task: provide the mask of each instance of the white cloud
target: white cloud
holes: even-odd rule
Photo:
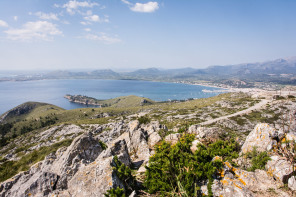
[[[132,5],[133,4],[128,1],[126,0],[121,0],[122,2],[128,5]]]
[[[149,2],[145,4],[139,3],[137,3],[132,7],[130,9],[135,12],[139,12],[150,13],[155,11],[160,8],[159,7],[159,6],[157,2]]]
[[[80,23],[83,25],[88,25],[92,23],[89,22],[81,21]]]
[[[53,36],[60,35],[62,35],[62,33],[56,26],[56,25],[47,21],[38,21],[34,22],[28,22],[24,24],[22,28],[18,29],[10,29],[4,32],[7,34],[8,39],[15,40],[27,41],[37,39],[48,41],[51,41],[53,38]]]
[[[109,22],[108,16],[105,16],[105,18],[102,18],[97,15],[89,15],[91,16],[86,16],[83,18],[87,21],[89,21],[84,23],[91,24],[88,22]]]
[[[99,41],[104,43],[107,44],[112,44],[121,42],[121,40],[117,37],[112,37],[108,35],[105,33],[101,32],[99,35],[93,34],[87,34],[84,38],[88,39],[89,40]]]
[[[13,18],[16,22],[18,20],[18,16],[14,16]]]
[[[86,32],[90,32],[92,30],[90,28],[86,28],[84,29]]]
[[[7,22],[6,22],[2,20],[0,20],[0,27],[8,27],[8,26]]]
[[[83,18],[86,20],[92,22],[99,22],[100,21],[100,17],[97,15],[90,15],[92,16],[87,16]]]
[[[70,1],[62,6],[61,6],[62,8],[66,8],[67,12],[71,14],[75,14],[76,10],[78,10],[80,7],[85,8],[91,8],[95,6],[98,6],[99,4],[94,2],[80,1],[82,2],[74,0],[70,0]],[[61,7],[59,5],[55,5],[55,7]]]
[[[90,10],[89,9],[86,13],[86,15],[92,15],[92,11]]]
[[[103,23],[103,22],[108,23],[109,21],[108,15],[107,17],[105,14],[104,18],[102,18],[97,15],[93,15],[89,16],[86,16],[84,17],[85,21],[79,22],[83,25],[91,25],[93,21],[94,22],[98,22]]]
[[[58,15],[53,13],[47,13],[49,14],[41,12],[37,12],[37,13],[34,14],[40,18],[40,19],[47,20],[59,20]]]

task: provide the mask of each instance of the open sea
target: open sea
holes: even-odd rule
[[[174,83],[158,82],[129,80],[98,80],[92,79],[88,80],[76,79],[71,80],[67,79],[68,80],[48,80],[26,81],[14,81],[0,82],[0,115],[16,106],[25,102],[30,101],[44,102],[56,105],[65,109],[72,109],[86,107],[83,105],[72,103],[65,99],[64,95],[69,94],[76,95],[78,94],[93,97],[99,99],[108,99],[118,97],[120,96],[135,95],[149,98],[156,101],[180,100],[191,98],[205,98],[214,96],[220,94],[219,92],[210,92],[214,90],[220,90],[219,88],[215,88],[203,86]],[[201,91],[203,90],[209,90],[207,91]]]

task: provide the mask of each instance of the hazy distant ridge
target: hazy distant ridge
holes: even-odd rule
[[[163,69],[153,68],[140,69],[130,72],[116,72],[110,69],[103,69],[86,72],[77,72],[64,70],[55,71],[40,75],[35,75],[28,77],[20,76],[12,78],[0,78],[0,80],[21,80],[44,79],[127,79],[146,80],[169,81],[175,81],[186,80],[190,81],[203,80],[218,83],[223,83],[227,80],[242,80],[246,83],[253,82],[273,82],[283,84],[296,84],[296,56],[291,58],[288,58],[256,63],[247,63],[235,65],[214,66],[210,66],[204,69],[197,69],[188,67],[177,69]]]

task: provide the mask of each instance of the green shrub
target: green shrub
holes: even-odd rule
[[[147,124],[151,121],[149,117],[145,115],[146,116],[142,116],[138,118],[139,123],[142,124]]]
[[[132,173],[131,169],[120,161],[119,160],[117,156],[114,156],[113,164],[112,162],[114,172],[122,182],[125,188],[125,190],[118,187],[115,189],[116,188],[109,189],[105,195],[105,196],[109,196],[120,197],[127,195],[128,197],[132,192],[132,191],[136,190],[136,180]]]
[[[197,145],[197,150],[193,153],[190,148],[194,139],[194,135],[185,134],[176,145],[172,145],[164,141],[158,146],[156,146],[156,154],[150,157],[148,167],[146,167],[146,175],[144,185],[149,193],[154,194],[156,193],[162,196],[172,195],[172,193],[184,196],[193,196],[202,195],[198,185],[204,183],[208,180],[209,181],[208,188],[209,196],[213,196],[211,189],[211,187],[213,180],[213,175],[222,168],[223,163],[218,160],[213,161],[213,157],[219,156],[231,162],[233,158],[237,158],[239,149],[237,144],[233,140],[229,141],[219,141],[207,146],[201,144]]]
[[[252,151],[247,153],[246,156],[249,158],[251,158],[251,164],[253,165],[246,170],[251,171],[255,171],[257,169],[261,169],[261,170],[265,169],[265,166],[268,161],[270,158],[267,153],[268,152],[258,152],[255,146]]]
[[[125,197],[125,193],[123,188],[122,190],[120,187],[115,188],[117,189],[113,188],[111,188],[111,189],[106,191],[108,192],[104,194],[105,196],[106,197]]]
[[[99,139],[99,143],[103,150],[106,150],[108,147],[105,143],[100,140]]]

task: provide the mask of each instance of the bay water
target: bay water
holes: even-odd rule
[[[86,107],[86,106],[70,102],[63,96],[67,94],[76,95],[79,94],[104,100],[121,96],[134,95],[149,98],[156,101],[181,100],[192,98],[205,98],[217,95],[219,94],[219,88],[208,87],[204,86],[175,83],[129,80],[111,80],[81,79],[67,79],[65,80],[47,80],[25,81],[10,81],[0,82],[0,114],[1,114],[25,102],[30,101],[44,102],[56,105],[65,109],[72,109]]]

